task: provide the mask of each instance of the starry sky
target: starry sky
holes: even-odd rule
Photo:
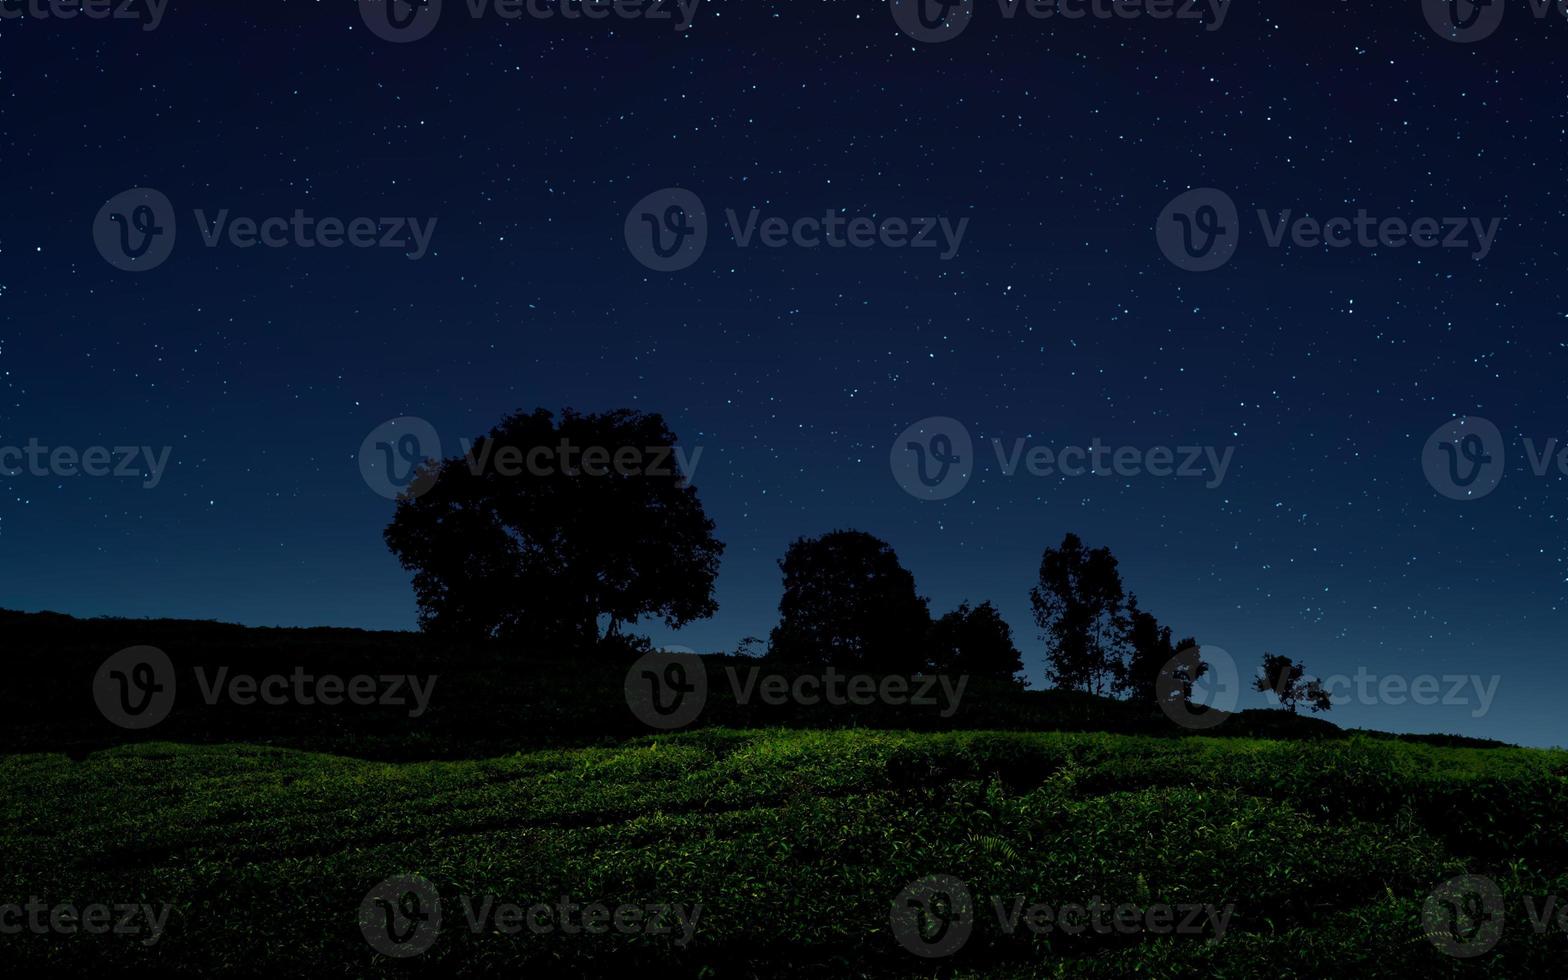
[[[1188,21],[1007,19],[987,0],[961,35],[939,44],[913,41],[879,2],[706,2],[684,32],[665,22],[473,18],[453,0],[428,38],[395,44],[373,34],[351,0],[234,5],[173,0],[155,31],[117,20],[0,19],[0,147],[9,178],[0,198],[0,445],[172,447],[162,481],[24,474],[0,479],[0,606],[88,615],[201,617],[255,624],[412,628],[413,591],[380,537],[393,505],[367,488],[356,459],[364,436],[391,417],[425,418],[450,450],[519,407],[658,410],[701,459],[694,481],[726,547],[715,618],[654,640],[714,651],[775,623],[780,557],[791,538],[854,526],[891,541],[935,611],[993,599],[1012,623],[1037,687],[1044,664],[1026,598],[1043,548],[1071,530],[1114,551],[1145,609],[1253,668],[1265,649],[1304,660],[1311,674],[1497,675],[1496,701],[1478,718],[1475,705],[1345,704],[1329,717],[1343,724],[1563,745],[1566,477],[1532,473],[1521,440],[1567,439],[1563,277],[1565,106],[1556,88],[1568,24],[1514,0],[1495,36],[1462,45],[1436,36],[1417,3],[1233,4],[1219,31]],[[415,261],[399,250],[205,247],[192,212],[438,219],[427,254]],[[1297,214],[1502,219],[1484,262],[1459,249],[1267,247],[1254,210]],[[940,216],[968,222],[960,251],[739,247],[723,210],[767,216]],[[1042,445],[1235,447],[1225,480],[1004,475],[990,440]],[[1209,273],[1177,268],[1156,245],[1155,221],[1173,197],[1198,186],[1226,190],[1244,227],[1233,259]],[[690,189],[710,211],[706,253],[680,272],[650,271],[630,254],[622,228],[634,203],[669,186]],[[161,190],[178,212],[178,244],[160,268],[127,274],[103,260],[92,231],[104,202],[135,186]],[[1506,478],[1485,499],[1449,500],[1423,476],[1422,445],[1452,417],[1491,420],[1507,442]],[[936,415],[960,420],[976,443],[974,478],[948,500],[917,500],[896,481],[888,455],[907,426]]]

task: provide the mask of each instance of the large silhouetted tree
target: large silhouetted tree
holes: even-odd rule
[[[1125,595],[1116,560],[1108,548],[1086,549],[1077,534],[1068,533],[1059,548],[1047,547],[1042,555],[1037,584],[1029,592],[1034,616],[1045,643],[1050,675],[1056,686],[1105,695],[1113,686],[1120,670],[1125,648]]]
[[[413,576],[422,629],[465,638],[533,639],[585,648],[599,641],[601,619],[607,620],[606,636],[638,618],[655,617],[674,628],[716,612],[713,590],[722,548],[694,490],[679,470],[673,448],[677,440],[660,415],[627,410],[585,415],[565,409],[558,422],[548,410],[511,414],[460,456],[430,464],[416,485],[423,493],[405,493],[385,534],[387,544]]]
[[[784,576],[784,591],[779,604],[780,621],[770,635],[770,656],[789,663],[887,671],[923,669],[929,661],[928,638],[931,625],[927,600],[916,593],[913,575],[903,568],[892,548],[884,541],[861,531],[839,530],[817,537],[794,540],[779,564]]]
[[[992,678],[1022,683],[1017,676],[1023,669],[1021,654],[1014,643],[1012,630],[991,602],[987,601],[972,608],[967,602],[936,620],[932,627],[932,667],[939,672]]]

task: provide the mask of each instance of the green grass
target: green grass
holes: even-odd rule
[[[79,762],[55,753],[0,756],[0,904],[27,900],[171,903],[167,933],[152,947],[124,937],[0,935],[8,962],[25,969],[152,968],[170,975],[622,975],[635,970],[685,975],[1218,977],[1560,976],[1566,943],[1561,933],[1535,934],[1524,912],[1524,895],[1568,894],[1568,752],[1448,748],[1366,738],[1299,742],[1064,733],[705,730],[596,748],[556,749],[472,761],[378,762],[273,747],[145,743],[95,752]],[[702,903],[694,941],[683,949],[672,936],[472,934],[456,898],[467,893],[513,902]],[[997,926],[989,895],[1046,902],[1234,904],[1225,939],[1004,934]],[[922,960],[899,948],[889,933],[889,904],[908,882],[937,872],[967,881],[979,911],[973,938],[951,959]],[[1507,927],[1495,951],[1470,963],[1441,955],[1422,935],[1421,903],[1436,884],[1465,872],[1492,875],[1506,895]],[[366,891],[385,876],[419,873],[439,887],[445,920],[434,947],[409,961],[378,957],[359,934],[357,913]]]

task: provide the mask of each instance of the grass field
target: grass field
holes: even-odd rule
[[[0,757],[0,901],[168,905],[161,936],[0,935],[16,971],[148,968],[179,977],[249,972],[280,976],[512,975],[912,976],[1257,977],[1562,976],[1566,943],[1555,922],[1538,934],[1528,913],[1530,897],[1568,893],[1568,752],[1441,747],[1366,738],[1308,741],[1058,733],[737,730],[713,728],[598,747],[544,750],[462,761],[382,762],[258,745],[148,742],[99,750],[75,760],[51,751]],[[1465,873],[1487,875],[1499,885],[1507,911],[1501,942],[1473,961],[1445,955],[1423,936],[1422,904],[1439,883]],[[1188,934],[1014,929],[995,910],[1098,900],[1108,905],[1230,908],[1220,941],[1211,919]],[[418,874],[439,890],[442,920],[432,946],[408,959],[379,955],[360,931],[361,903],[381,879]],[[960,879],[972,895],[972,933],[950,957],[921,958],[895,940],[890,913],[905,886],[936,873]],[[571,912],[510,933],[489,917],[472,929],[464,902],[485,910],[483,895],[520,906],[600,903],[644,910],[601,935],[563,933]],[[700,909],[689,942],[665,908]]]

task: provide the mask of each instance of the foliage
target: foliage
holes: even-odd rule
[[[419,493],[405,493],[385,534],[386,543],[413,576],[422,629],[459,639],[552,640],[590,648],[600,639],[600,618],[607,618],[609,635],[642,617],[656,617],[674,628],[716,612],[713,591],[723,545],[713,537],[714,525],[673,460],[676,438],[659,415],[623,410],[591,415],[564,410],[558,423],[549,411],[508,415],[461,456],[434,463],[414,482]],[[634,452],[636,461],[619,459],[622,449]]]
[[[785,585],[779,605],[780,621],[770,635],[770,657],[794,664],[819,664],[858,670],[919,670],[927,663],[927,639],[931,624],[927,599],[916,594],[913,575],[902,566],[890,545],[866,532],[842,529],[817,537],[794,540],[779,563]]]
[[[1014,642],[1012,630],[991,602],[987,601],[973,608],[966,602],[936,620],[932,627],[932,669],[940,673],[986,677],[1019,682],[1016,675],[1023,672],[1022,657]]]
[[[1049,675],[1056,685],[1097,694],[1108,693],[1114,687],[1126,649],[1126,599],[1117,561],[1108,548],[1087,549],[1076,534],[1068,533],[1058,548],[1045,548],[1039,568],[1037,584],[1031,588],[1030,597],[1034,619],[1046,644]]]
[[[712,730],[463,761],[395,765],[247,745],[183,746],[159,742],[113,749],[76,762],[48,753],[0,758],[0,896],[172,902],[167,935],[152,947],[110,936],[6,936],[7,960],[19,975],[156,970],[162,975],[607,976],[636,971],[689,976],[929,976],[933,966],[960,976],[1185,977],[1529,977],[1558,975],[1561,937],[1531,929],[1523,896],[1568,890],[1568,753],[1546,751],[1449,749],[1361,738],[1314,743],[1050,733]],[[468,928],[458,895],[492,895],[509,902],[702,903],[703,916],[689,948],[670,935],[512,935]],[[992,906],[1022,894],[1032,902],[1205,903],[1235,906],[1226,938],[1007,933]],[[952,960],[927,964],[903,952],[888,934],[889,903],[908,882],[938,872],[965,880],[980,912],[973,937]],[[375,955],[357,931],[355,913],[367,890],[385,876],[417,872],[438,886],[446,913],[439,940],[424,956],[397,962]],[[1421,904],[1436,884],[1463,872],[1493,876],[1510,909],[1500,945],[1476,964],[1445,957],[1422,937]]]
[[[1254,680],[1254,690],[1273,693],[1292,714],[1297,713],[1299,702],[1306,701],[1314,712],[1322,712],[1332,709],[1331,697],[1318,679],[1304,679],[1305,667],[1286,656],[1264,653],[1260,676]]]

